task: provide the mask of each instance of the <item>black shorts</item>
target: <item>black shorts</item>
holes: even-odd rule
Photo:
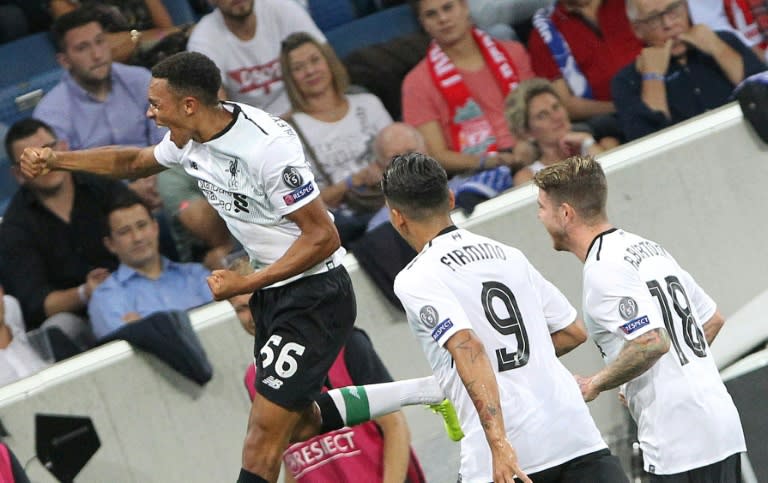
[[[320,393],[327,374],[353,327],[356,315],[356,303],[350,277],[343,265],[326,272],[300,279],[287,285],[260,290],[254,293],[249,304],[255,321],[256,333],[254,348],[254,356],[257,366],[256,391],[270,401],[290,410],[301,410],[311,403]]]
[[[604,449],[575,458],[557,466],[528,475],[531,480],[536,483],[628,483],[628,479],[622,468],[618,459],[610,453],[609,449]]]
[[[737,453],[719,462],[703,467],[680,473],[665,475],[650,475],[650,483],[742,483],[741,468],[741,454]]]

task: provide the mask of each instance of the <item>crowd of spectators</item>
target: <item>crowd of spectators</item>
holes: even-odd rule
[[[362,85],[351,85],[343,59],[338,58],[304,4],[283,0],[209,0],[213,8],[194,25],[174,25],[161,0],[110,1],[52,0],[46,3],[0,1],[0,43],[50,27],[64,72],[60,82],[42,97],[31,118],[13,123],[4,140],[12,175],[20,185],[0,223],[0,385],[25,377],[66,356],[89,349],[114,330],[161,310],[185,310],[212,300],[204,279],[239,248],[192,179],[176,170],[126,184],[89,175],[55,171],[33,180],[24,180],[16,164],[24,148],[78,149],[111,145],[150,146],[164,138],[166,129],[147,117],[151,62],[184,48],[208,55],[220,68],[223,83],[221,99],[249,104],[286,119],[300,136],[323,199],[333,213],[345,247],[376,233],[370,229],[388,223],[379,181],[391,155],[422,150],[441,162],[450,176],[459,206],[470,212],[476,204],[528,182],[539,169],[574,154],[598,154],[723,105],[732,99],[733,88],[748,76],[764,70],[768,37],[768,2],[706,0],[417,0],[409,2],[426,35],[425,55],[402,80],[402,120]],[[38,336],[65,343],[51,354],[40,355],[32,342]],[[379,7],[404,2],[376,2]]]
[[[93,314],[103,312],[92,299],[120,278],[115,242],[100,223],[113,200],[125,196],[123,184],[83,175],[55,172],[33,181],[24,180],[15,165],[23,148],[45,146],[62,150],[114,145],[149,146],[161,140],[167,130],[146,116],[150,73],[136,57],[170,34],[190,33],[184,47],[210,56],[222,71],[222,99],[251,104],[289,121],[304,142],[306,155],[346,246],[369,235],[372,228],[387,222],[378,181],[390,155],[406,149],[422,149],[440,161],[451,176],[458,206],[470,211],[477,203],[527,182],[538,169],[575,153],[597,154],[724,104],[740,80],[764,69],[764,11],[753,2],[616,0],[580,0],[483,2],[478,0],[421,0],[411,2],[414,14],[427,35],[426,55],[402,78],[402,124],[365,85],[350,86],[348,72],[302,2],[216,0],[193,28],[174,25],[160,0],[137,0],[132,2],[53,0],[46,6],[63,78],[38,103],[32,117],[10,127],[5,139],[11,174],[21,184],[0,225],[0,273],[7,295],[17,300],[26,331],[56,327],[81,350],[93,345]],[[239,248],[192,179],[177,171],[172,170],[128,184],[152,215],[157,228],[163,264],[202,263],[206,270],[221,268],[227,255]],[[503,24],[513,32],[505,34],[495,24]],[[478,27],[499,33],[496,38]]]

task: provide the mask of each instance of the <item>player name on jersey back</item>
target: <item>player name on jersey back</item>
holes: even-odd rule
[[[507,256],[504,250],[501,246],[490,243],[476,243],[462,246],[446,252],[439,258],[440,262],[455,272],[457,268],[474,262],[493,259],[507,260]]]

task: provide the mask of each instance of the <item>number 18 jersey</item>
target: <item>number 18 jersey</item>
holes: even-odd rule
[[[670,349],[647,372],[625,384],[624,391],[629,409],[636,422],[646,471],[657,474],[675,474],[714,463],[746,449],[738,413],[720,377],[704,335],[702,324],[711,318],[716,310],[715,303],[663,247],[656,243],[622,230],[612,229],[596,237],[588,252],[584,267],[583,276],[585,322],[590,335],[600,349],[606,364],[616,359],[626,342],[656,328],[665,328],[670,337]]]
[[[412,330],[421,343],[434,374],[449,399],[454,403],[465,437],[462,441],[460,471],[463,482],[492,482],[492,458],[478,415],[444,344],[461,329],[472,329],[483,343],[498,383],[507,436],[517,453],[522,469],[528,473],[540,471],[606,447],[591,417],[573,377],[556,357],[550,334],[568,326],[576,319],[576,311],[562,294],[533,267],[519,250],[467,231],[450,227],[432,240],[396,278],[394,288],[404,307]]]

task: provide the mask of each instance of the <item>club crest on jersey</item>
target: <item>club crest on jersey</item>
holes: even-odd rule
[[[621,326],[620,327],[623,332],[628,335],[650,324],[650,321],[646,315],[641,317],[637,318],[630,321]]]
[[[638,306],[636,302],[633,298],[629,297],[623,297],[619,302],[618,308],[620,316],[625,320],[629,321],[633,319],[637,316],[638,310]]]
[[[282,178],[285,185],[291,188],[298,188],[303,182],[303,178],[299,172],[298,169],[292,166],[288,166],[283,170],[282,174]]]
[[[240,184],[242,169],[237,158],[229,159],[227,171],[229,173],[230,177],[227,183],[228,188],[232,190],[237,190],[240,186]]]
[[[433,339],[437,342],[453,327],[452,321],[448,318],[443,321],[433,330],[431,335]]]
[[[289,206],[305,198],[310,195],[314,192],[314,184],[310,181],[292,192],[283,196],[284,203]]]
[[[439,319],[438,311],[431,305],[427,305],[422,307],[419,313],[419,317],[421,322],[426,326],[431,329],[435,327]]]

